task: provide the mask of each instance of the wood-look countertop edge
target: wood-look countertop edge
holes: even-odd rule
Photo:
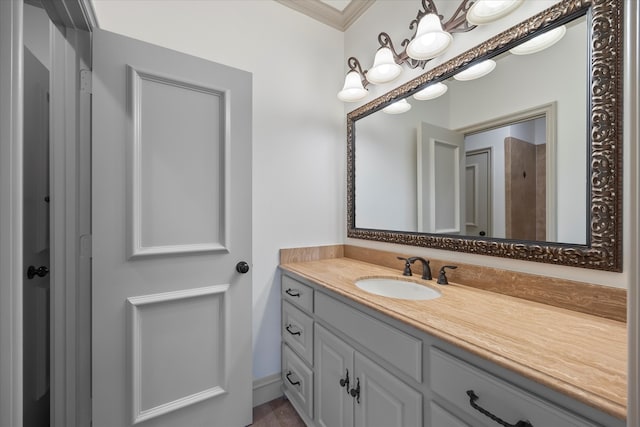
[[[281,264],[280,268],[298,275],[327,289],[393,318],[463,349],[505,368],[513,371],[527,378],[568,396],[576,400],[610,415],[620,419],[625,419],[627,414],[626,403],[617,402],[585,389],[577,384],[571,383],[538,370],[526,364],[526,361],[521,361],[506,357],[489,349],[470,342],[458,336],[452,331],[444,330],[416,320],[406,314],[395,311],[375,300],[380,297],[364,295],[346,290],[312,274],[304,267],[308,262]],[[375,266],[378,272],[384,274],[398,274],[385,267]],[[475,289],[474,292],[489,292]],[[352,261],[356,263],[364,263],[361,261]],[[522,302],[526,304],[530,302]]]

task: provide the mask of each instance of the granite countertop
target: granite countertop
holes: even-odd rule
[[[450,282],[448,286],[437,285],[435,281],[424,281],[417,276],[405,277],[397,270],[347,258],[334,258],[322,260],[287,263],[280,266],[283,270],[294,273],[332,291],[439,338],[620,419],[626,419],[627,373],[627,329],[625,323],[473,288]],[[443,294],[437,299],[422,301],[396,299],[369,294],[355,286],[355,280],[371,277],[393,277],[434,287]]]

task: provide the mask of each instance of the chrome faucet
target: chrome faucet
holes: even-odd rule
[[[421,257],[412,257],[408,259],[408,262],[412,264],[417,261],[420,261],[422,264],[422,272],[423,270],[422,279],[425,280],[432,280],[432,275],[430,267],[430,262],[427,260]]]

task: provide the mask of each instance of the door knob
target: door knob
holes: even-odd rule
[[[37,268],[32,265],[28,267],[27,273],[27,277],[28,279],[32,279],[36,276],[40,277],[44,277],[49,273],[49,269],[45,266],[41,266]]]
[[[248,272],[250,268],[248,263],[244,261],[241,261],[237,263],[236,267],[236,271],[239,273],[244,274]]]

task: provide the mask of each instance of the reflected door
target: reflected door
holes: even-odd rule
[[[25,427],[41,427],[49,425],[50,400],[49,386],[50,382],[49,308],[50,294],[50,277],[48,270],[50,265],[49,234],[49,130],[48,110],[49,71],[26,46],[24,52],[24,166],[23,251],[24,283],[23,298],[23,422]]]
[[[465,230],[460,228],[465,223],[464,200],[464,135],[423,121],[418,128],[417,155],[417,189],[418,211],[418,231],[430,233],[459,234]]]
[[[491,215],[491,149],[466,152],[465,182],[466,235],[472,236],[491,237],[491,224],[492,220]]]
[[[93,32],[92,181],[93,258],[92,315],[92,377],[93,427],[132,426],[243,426],[251,423],[252,381],[251,356],[251,278],[247,271],[251,263],[251,82],[252,74],[101,30]]]

